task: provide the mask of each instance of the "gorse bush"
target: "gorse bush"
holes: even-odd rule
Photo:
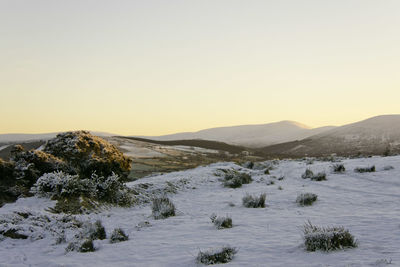
[[[227,187],[234,188],[238,188],[242,186],[244,184],[248,184],[252,182],[252,179],[250,175],[246,173],[235,171],[237,170],[226,170],[225,176],[224,179],[224,186]]]
[[[67,132],[58,134],[55,138],[48,141],[44,149],[44,152],[51,154],[67,162],[80,176],[89,177],[95,172],[101,176],[108,176],[114,173],[121,177],[123,179],[125,179],[129,173],[131,166],[131,160],[121,152],[113,145],[101,138],[93,135],[86,131],[77,131],[73,132]]]
[[[41,177],[47,173],[62,172],[72,176],[70,182],[75,182],[79,179],[93,179],[93,173],[97,174],[99,179],[113,179],[114,174],[124,181],[129,173],[131,166],[131,160],[120,152],[116,147],[104,140],[85,131],[78,131],[59,134],[56,138],[49,140],[46,144],[43,151],[36,150],[24,151],[23,147],[19,145],[15,146],[12,152],[12,156],[9,162],[0,161],[0,206],[5,202],[11,202],[16,200],[20,196],[31,196],[30,189],[37,181]],[[108,181],[101,181],[99,191],[115,190],[111,186]],[[85,182],[74,184],[69,183],[70,186],[76,185],[79,186]],[[104,198],[108,198],[111,195],[106,192]],[[105,201],[115,202],[115,199]],[[102,198],[100,191],[98,198]],[[119,195],[118,202],[122,198]],[[120,185],[115,183],[111,185]],[[104,186],[107,188],[100,188]]]
[[[165,197],[160,197],[162,198],[157,198],[153,200],[152,205],[152,214],[155,219],[160,219],[169,218],[167,217],[175,216],[175,207],[171,200],[169,198]]]
[[[359,167],[355,168],[355,170],[353,171],[360,173],[371,172],[375,172],[375,166],[370,166],[372,167]]]
[[[213,214],[210,216],[211,222],[218,228],[216,229],[232,228],[232,219],[229,217],[228,216],[224,217],[219,217],[215,214]]]
[[[321,227],[312,225],[310,221],[303,226],[304,241],[307,251],[317,251],[315,250],[329,251],[347,248],[357,247],[357,243],[352,235],[347,230],[342,227]]]
[[[203,252],[200,251],[196,259],[197,262],[200,263],[207,265],[226,263],[230,262],[233,258],[236,253],[237,253],[237,249],[229,246],[227,246],[219,249],[215,249]]]
[[[249,194],[246,194],[242,199],[243,206],[247,207],[248,208],[264,208],[265,206],[266,195],[267,194],[263,193],[258,196],[253,196]]]
[[[129,239],[129,236],[125,234],[125,233],[121,228],[118,228],[114,229],[111,235],[110,239],[110,243],[116,243],[126,241]]]
[[[341,173],[345,172],[345,168],[343,164],[334,164],[332,167],[334,172],[337,173]]]
[[[302,193],[297,197],[296,202],[301,206],[307,206],[311,205],[316,201],[318,196],[316,194],[310,193]]]

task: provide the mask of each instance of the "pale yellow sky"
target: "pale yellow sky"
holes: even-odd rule
[[[39,0],[0,0],[0,133],[24,132],[33,133],[86,129],[131,135],[158,135],[221,126],[266,123],[284,120],[294,120],[313,127],[344,124],[383,114],[399,114],[400,108],[400,0],[377,1],[366,0],[242,1],[228,0],[172,1]]]

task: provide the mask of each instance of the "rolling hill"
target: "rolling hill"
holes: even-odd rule
[[[246,125],[212,128],[203,130],[196,132],[189,132],[160,136],[142,137],[144,138],[161,141],[165,141],[195,139],[199,139],[223,142],[230,144],[254,148],[291,141],[300,140],[332,129],[336,127],[330,126],[315,128],[311,128],[305,125],[292,121],[281,121],[273,123],[253,125]]]
[[[374,117],[358,122],[349,124],[326,131],[298,141],[287,142],[275,145],[267,146],[259,150],[263,155],[268,156],[300,157],[305,156],[327,156],[333,154],[348,156],[360,155],[393,154],[400,153],[400,115],[384,115]]]

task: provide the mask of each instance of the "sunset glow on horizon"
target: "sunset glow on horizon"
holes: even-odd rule
[[[312,127],[347,124],[378,115],[400,113],[400,1],[343,0],[335,1],[308,0],[304,1],[238,1],[232,0],[210,1],[106,1],[0,0],[0,70],[1,114],[0,133],[40,133],[84,129],[127,135],[160,135],[223,126],[270,123],[285,120],[296,121]]]

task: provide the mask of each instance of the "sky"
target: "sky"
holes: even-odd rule
[[[314,127],[329,125],[343,125],[378,115],[400,114],[400,0],[301,0],[251,1],[223,0],[158,0],[129,1],[113,0],[0,0],[0,133],[38,133],[85,129],[128,135],[160,135],[222,126],[269,123],[284,120],[292,120]]]

